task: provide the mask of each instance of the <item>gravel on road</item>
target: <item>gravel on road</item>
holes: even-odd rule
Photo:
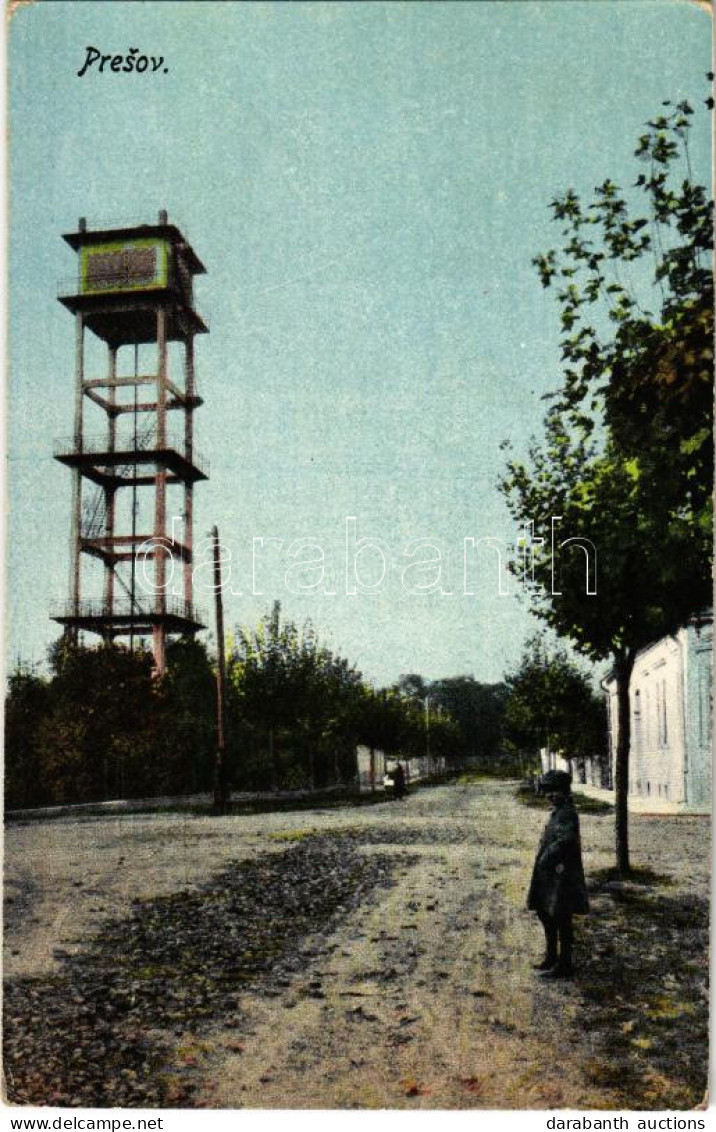
[[[540,927],[523,906],[532,858],[545,814],[519,805],[512,784],[486,781],[419,790],[406,800],[377,806],[218,818],[161,814],[14,824],[6,828],[4,1061],[9,1102],[77,1106],[324,1108],[687,1108],[701,1101],[706,1077],[709,822],[693,817],[632,818],[633,857],[642,870],[629,885],[612,877],[612,816],[583,814],[582,834],[593,912],[578,924],[578,977],[571,983],[548,983],[531,969],[541,950]]]

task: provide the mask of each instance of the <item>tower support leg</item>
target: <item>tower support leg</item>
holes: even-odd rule
[[[71,529],[71,566],[70,589],[72,610],[75,617],[79,617],[81,593],[81,544],[82,474],[78,467],[74,472],[73,481]],[[82,313],[76,313],[75,320],[76,348],[75,353],[75,396],[74,419],[74,447],[76,452],[83,452],[84,342],[84,321]],[[73,642],[77,644],[78,632],[75,627],[72,634]]]
[[[184,490],[184,541],[187,551],[184,561],[184,600],[191,611],[193,604],[193,484],[189,481],[185,481]],[[193,335],[189,334],[185,344],[185,391],[189,401],[185,408],[185,455],[188,462],[193,463],[193,405],[191,399],[195,394],[194,345]]]
[[[154,539],[155,543],[155,586],[154,609],[159,614],[166,614],[166,553],[164,545],[166,541],[166,467],[156,466]],[[157,380],[156,443],[159,450],[165,449],[167,440],[166,430],[167,334],[167,313],[163,308],[157,311],[157,333],[158,355]],[[166,666],[166,630],[164,624],[158,624],[153,630],[153,648],[156,673],[160,676],[164,674]]]
[[[115,511],[116,489],[112,486],[106,486],[105,491],[105,535],[110,541],[113,537],[115,532]],[[109,556],[105,562],[104,606],[107,612],[112,615],[114,611],[114,577],[115,563]],[[112,383],[109,388],[109,402],[112,407],[116,404],[116,365],[117,351],[115,347],[109,347],[109,376]],[[108,413],[108,450],[114,453],[116,446],[116,414],[111,407]],[[114,548],[111,541],[107,543],[109,551]]]

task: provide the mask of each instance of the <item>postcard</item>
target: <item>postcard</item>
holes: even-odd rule
[[[8,284],[3,1071],[5,1116],[47,1109],[57,1127],[163,1128],[164,1113],[240,1110],[509,1111],[543,1129],[707,1127],[712,673],[713,289],[711,5],[683,0],[420,2],[11,1],[8,5]]]

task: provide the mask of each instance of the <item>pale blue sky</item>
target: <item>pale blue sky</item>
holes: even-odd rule
[[[505,459],[498,446],[507,437],[522,451],[543,415],[539,396],[559,381],[558,321],[551,295],[542,291],[529,261],[559,238],[546,206],[567,185],[586,192],[608,175],[619,183],[633,177],[632,149],[642,124],[667,99],[690,98],[697,109],[692,145],[696,176],[709,179],[710,144],[704,73],[710,68],[710,19],[695,4],[646,0],[604,2],[357,4],[61,3],[31,5],[13,15],[10,36],[11,216],[10,225],[10,659],[40,660],[58,629],[48,619],[48,603],[67,594],[70,473],[51,459],[53,437],[72,431],[73,320],[55,299],[55,281],[74,272],[74,256],[59,238],[84,215],[91,226],[111,218],[153,218],[162,206],[185,231],[209,271],[197,285],[197,307],[211,319],[211,335],[197,341],[198,385],[207,402],[197,415],[198,446],[211,459],[211,480],[196,490],[197,532],[216,524],[239,562],[241,596],[227,595],[226,624],[255,621],[275,596],[296,620],[310,615],[321,635],[381,683],[410,670],[434,677],[465,672],[494,681],[516,662],[533,621],[515,596],[498,598],[493,574],[483,576],[471,598],[460,593],[463,538],[515,534],[495,485]],[[251,596],[251,539],[319,539],[329,560],[327,595],[291,595],[284,584],[285,555],[267,553],[260,572],[262,596]],[[345,597],[343,575],[345,517],[384,545],[390,565],[380,594]],[[400,585],[408,540],[435,537],[453,557],[452,595],[407,595]],[[134,47],[167,60],[168,75],[77,74],[89,44],[114,54]]]

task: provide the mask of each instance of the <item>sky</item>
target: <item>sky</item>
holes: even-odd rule
[[[198,385],[205,402],[196,417],[197,446],[211,463],[211,478],[194,491],[197,540],[217,523],[224,548],[226,626],[254,625],[275,599],[296,622],[310,617],[322,639],[380,685],[415,671],[430,679],[462,673],[495,682],[518,663],[526,638],[538,627],[515,580],[499,595],[494,552],[475,549],[466,595],[463,566],[465,538],[513,539],[517,532],[498,490],[506,439],[523,455],[544,414],[542,395],[560,384],[559,323],[553,296],[540,288],[531,257],[560,242],[548,202],[568,186],[587,194],[607,177],[625,185],[634,179],[633,149],[644,122],[668,99],[688,98],[697,109],[691,144],[695,178],[710,181],[710,118],[704,106],[710,62],[710,17],[687,0],[415,3],[60,3],[21,7],[12,17],[9,36],[10,99],[8,663],[41,661],[60,628],[49,620],[49,604],[68,595],[71,473],[52,459],[53,440],[73,429],[74,321],[56,299],[56,283],[75,272],[75,255],[60,238],[84,216],[92,228],[116,220],[153,221],[161,207],[183,231],[208,269],[196,282],[197,307],[211,325],[196,347]],[[157,74],[78,73],[90,45],[113,55],[135,48],[166,61]],[[429,539],[449,562],[436,592],[410,593],[403,572],[418,539]],[[286,575],[299,539],[323,548],[325,581],[312,593],[290,591],[318,574]],[[346,594],[346,523],[353,518],[357,539],[375,539],[382,551],[366,550],[359,558],[360,577],[372,591]],[[91,346],[87,365],[104,373],[101,353]],[[208,614],[212,595],[196,595]]]

